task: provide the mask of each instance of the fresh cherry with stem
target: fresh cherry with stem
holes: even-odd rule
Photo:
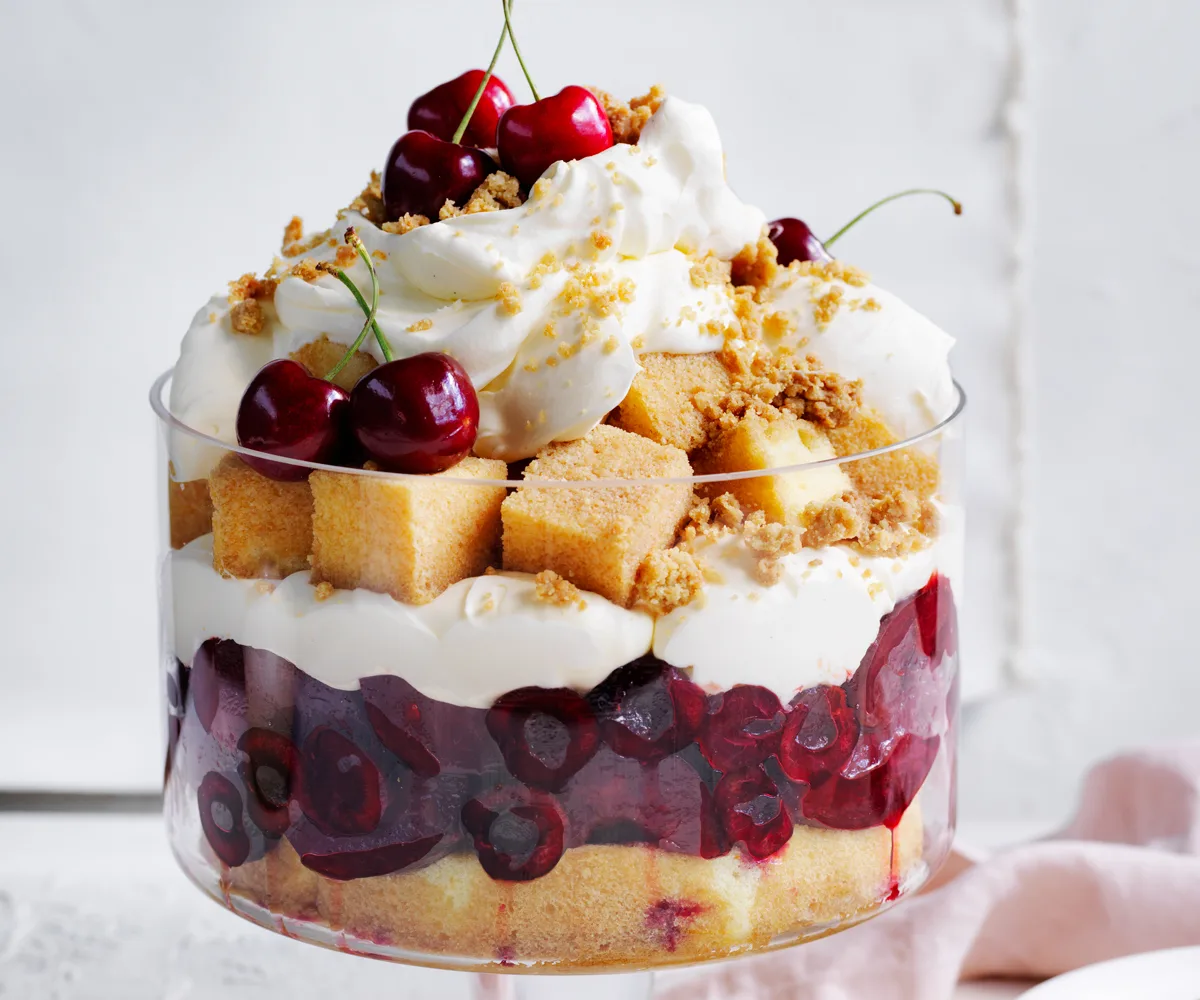
[[[515,103],[512,93],[500,78],[493,75],[489,66],[489,70],[470,69],[454,79],[441,84],[414,100],[408,113],[407,125],[410,130],[423,130],[442,140],[483,148],[495,147],[498,123],[503,113]],[[497,55],[502,47],[506,33],[506,28],[497,47]]]
[[[336,276],[352,290],[367,316],[361,332],[334,368],[323,377],[315,377],[297,362],[284,358],[271,361],[256,374],[243,394],[236,419],[237,441],[242,447],[304,462],[335,464],[346,443],[350,395],[332,381],[363,343],[372,328],[381,337],[375,318],[378,306],[378,283],[369,255],[351,226],[346,233],[346,242],[354,246],[369,267],[373,286],[373,304],[368,307],[350,278],[339,269]],[[306,466],[290,464],[245,454],[245,462],[267,477],[279,481],[300,481],[311,471]]]
[[[931,194],[945,199],[950,203],[956,215],[962,215],[962,204],[945,192],[935,189],[909,189],[883,198],[863,210],[823,242],[817,238],[808,225],[799,219],[787,217],[772,221],[769,225],[768,236],[776,246],[779,265],[786,266],[795,260],[804,261],[827,261],[833,259],[828,249],[857,223],[883,205],[895,200],[914,195]]]
[[[523,59],[511,23],[511,1],[503,2],[508,35],[534,98],[534,104],[510,107],[500,119],[497,138],[498,150],[503,167],[528,189],[555,161],[585,158],[613,146],[613,136],[607,115],[595,96],[582,86],[567,86],[557,94],[543,99],[539,95]]]

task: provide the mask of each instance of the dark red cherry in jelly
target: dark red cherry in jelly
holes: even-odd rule
[[[707,695],[683,673],[651,657],[644,657],[619,668],[587,696],[596,713],[604,741],[620,755],[646,762],[653,762],[676,752],[692,742],[707,713]]]
[[[731,773],[722,778],[714,793],[716,808],[730,839],[743,844],[750,855],[758,859],[767,858],[784,846],[791,837],[793,824],[776,784],[760,767],[750,770]]]
[[[236,419],[237,440],[242,447],[294,459],[325,464],[337,462],[350,397],[344,390],[330,382],[313,376],[300,364],[289,359],[278,359],[268,363],[256,374],[243,394]],[[305,479],[309,469],[253,456],[242,456],[246,462],[262,474],[276,480],[291,481]]]
[[[793,781],[814,784],[839,770],[851,756],[859,737],[859,726],[854,709],[848,704],[844,690],[840,687],[821,686],[807,689],[793,701],[783,727],[777,756],[783,772]]]
[[[409,841],[385,844],[360,850],[335,849],[323,852],[307,851],[301,854],[301,861],[304,866],[324,876],[337,880],[346,880],[390,874],[410,867],[425,858],[442,839],[442,834],[434,834]]]
[[[525,785],[556,792],[593,757],[600,744],[598,726],[592,709],[582,696],[571,690],[528,687],[507,693],[497,700],[486,715],[486,726],[502,753],[509,771]]]
[[[471,69],[452,80],[441,84],[414,100],[408,112],[407,126],[411,130],[423,130],[445,141],[450,141],[477,92],[485,74],[483,70]],[[486,86],[461,139],[464,145],[482,148],[492,148],[496,146],[498,124],[503,113],[515,103],[511,91],[498,76],[492,75]]]
[[[245,731],[237,746],[247,757],[239,766],[239,773],[247,792],[247,808],[255,824],[268,836],[282,836],[290,824],[288,805],[291,799],[298,761],[297,751],[289,738],[272,730],[256,727]]]
[[[827,261],[833,259],[823,244],[813,233],[807,224],[796,218],[785,217],[772,221],[768,227],[769,238],[776,247],[778,263],[785,267],[793,261]]]
[[[446,141],[423,130],[408,131],[395,142],[388,155],[382,179],[382,193],[387,219],[392,222],[407,214],[420,215],[436,221],[445,202],[451,199],[461,208],[473,192],[496,167],[495,160],[479,149]]]
[[[883,759],[868,761],[865,771],[857,766],[857,755],[835,776],[808,791],[800,801],[801,812],[808,819],[834,829],[851,830],[880,826],[894,827],[912,802],[931,770],[940,745],[939,737],[924,738],[904,733],[885,746]]]
[[[360,683],[368,720],[382,744],[402,761],[420,778],[436,777],[443,769],[477,771],[485,765],[485,744],[490,744],[483,727],[484,710],[451,705],[427,697],[401,678],[389,675],[364,678]]]
[[[953,656],[957,651],[957,621],[955,604],[949,580],[944,576],[935,572],[927,583],[915,596],[915,606],[923,652],[932,660],[935,669],[946,655]]]
[[[761,763],[776,752],[784,719],[783,708],[778,698],[771,690],[755,685],[738,685],[710,699],[708,716],[699,736],[699,743],[705,756],[714,768],[723,772],[752,767]]]
[[[608,117],[596,97],[587,89],[577,86],[567,86],[557,94],[526,105],[518,105],[508,109],[501,118],[498,130],[498,150],[504,169],[518,179],[523,186],[530,187],[555,161],[580,159],[603,151],[613,146],[613,137]]]
[[[205,731],[211,733],[214,721],[223,702],[229,707],[238,706],[244,708],[245,692],[245,672],[243,647],[234,641],[211,638],[203,643],[194,656],[187,687],[198,719]]]
[[[219,772],[208,772],[198,787],[197,798],[200,822],[207,841],[222,862],[232,868],[245,862],[250,852],[251,843],[243,825],[243,809],[241,797],[233,783]]]
[[[428,352],[381,365],[362,377],[352,390],[349,414],[355,437],[367,455],[385,470],[410,473],[433,473],[449,468],[470,452],[478,433],[479,413],[478,397],[468,375],[459,363],[444,353]]]
[[[379,772],[373,761],[356,744],[336,730],[326,726],[317,726],[304,742],[299,752],[299,779],[295,793],[304,813],[318,829],[330,836],[347,836],[370,833],[378,826],[382,813]]]
[[[536,792],[515,790],[471,799],[462,807],[462,824],[473,838],[480,865],[491,878],[504,881],[527,881],[541,877],[553,869],[562,856],[564,848],[564,821],[561,811],[551,796]]]

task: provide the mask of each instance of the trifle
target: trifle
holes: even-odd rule
[[[235,911],[288,934],[366,954],[454,967],[572,971],[695,961],[802,941],[852,925],[918,888],[945,857],[952,830],[961,513],[957,486],[959,393],[949,374],[950,337],[826,249],[798,219],[768,220],[729,188],[717,126],[706,109],[656,89],[629,102],[577,86],[521,106],[497,77],[473,70],[419,98],[381,170],[326,231],[288,222],[281,251],[264,273],[241,276],[197,312],[176,364],[152,392],[162,425],[165,543],[162,577],[167,714],[166,809],[173,849],[190,878]]]

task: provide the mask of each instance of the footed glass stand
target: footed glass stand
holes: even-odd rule
[[[511,976],[488,974],[478,975],[474,1000],[561,1000],[567,996],[575,1000],[650,1000],[654,986],[654,972],[640,972],[610,975],[547,976]]]

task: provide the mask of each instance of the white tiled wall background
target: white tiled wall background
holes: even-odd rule
[[[1064,816],[1085,764],[1124,746],[1200,730],[1200,665],[1194,652],[1197,450],[1192,442],[1200,259],[1200,5],[1191,0],[663,0],[518,0],[521,44],[544,91],[577,81],[632,95],[654,80],[711,108],[725,135],[731,182],[770,215],[798,214],[826,234],[874,198],[909,185],[946,186],[968,206],[961,220],[934,201],[901,202],[845,239],[839,250],[959,337],[956,369],[971,398],[967,712],[960,803],[970,819]],[[0,3],[0,220],[0,342],[6,369],[0,409],[0,789],[153,790],[160,776],[156,680],[154,430],[144,391],[171,359],[193,311],[229,278],[266,264],[293,212],[317,226],[353,194],[402,129],[410,98],[488,57],[500,26],[492,0],[156,3],[151,0],[45,0]],[[507,55],[500,72],[521,95],[520,73]]]

